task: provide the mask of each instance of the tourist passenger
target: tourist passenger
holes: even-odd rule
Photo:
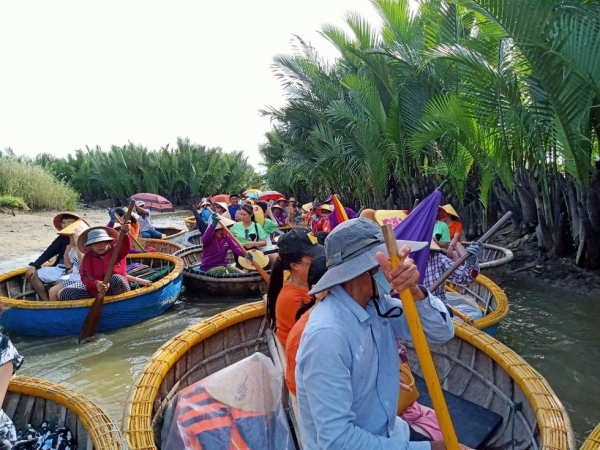
[[[224,267],[228,265],[227,256],[229,249],[237,256],[244,256],[244,252],[227,233],[224,233],[223,226],[232,226],[235,222],[229,219],[215,213],[211,215],[211,222],[204,234],[202,236],[203,249],[202,250],[203,255],[200,270],[207,271],[215,267]]]
[[[139,239],[140,232],[139,215],[133,211],[130,216],[131,227],[129,232],[133,239]],[[119,225],[116,227],[109,224],[108,227],[118,228],[123,221],[124,223],[126,212],[124,208],[119,207],[114,209],[114,214],[116,219],[114,225]]]
[[[452,239],[448,226],[441,219],[446,213],[440,206],[438,209],[437,219],[434,226],[433,233],[433,237],[438,245],[443,248],[447,248],[449,246]]]
[[[248,250],[250,249],[263,247],[267,245],[267,235],[261,225],[255,222],[253,207],[245,203],[238,212],[240,214],[241,222],[236,222],[231,228],[232,233],[240,243]]]
[[[483,245],[478,242],[471,243],[465,251],[461,244],[457,244],[457,252],[454,252],[453,259],[443,254],[439,246],[432,240],[428,259],[428,263],[423,282],[423,285],[428,288],[434,284],[455,262],[466,251],[472,255],[466,260],[464,265],[457,268],[448,279],[462,285],[470,285],[480,272],[480,267],[478,261],[483,255]],[[446,303],[446,290],[443,283],[432,293]]]
[[[211,213],[209,209],[212,205],[211,201],[209,199],[203,198],[199,206],[201,210],[201,217],[203,221],[207,224],[209,223],[211,219]]]
[[[285,213],[285,211],[283,207],[282,208],[279,204],[275,204],[271,206],[271,210],[278,227],[288,226],[290,223]]]
[[[308,302],[302,304],[296,313],[296,321],[288,335],[285,346],[287,363],[285,377],[285,381],[288,388],[292,394],[296,395],[295,369],[296,365],[296,355],[300,344],[300,340],[312,309],[317,302],[324,298],[328,291],[324,291],[312,296]],[[326,259],[324,254],[313,259],[308,271],[307,282],[309,288],[313,288],[325,273],[327,269],[326,264]]]
[[[306,228],[294,228],[288,233],[281,237],[278,243],[278,251],[279,257],[273,264],[267,296],[267,311],[271,326],[281,344],[285,346],[289,332],[296,321],[295,316],[302,304],[309,301],[307,278],[310,265],[313,259],[323,254],[323,246],[318,244],[315,236]],[[288,280],[284,285],[284,270],[290,270],[290,276]]]
[[[145,207],[145,203],[142,201],[136,201],[135,205],[137,214],[139,215],[140,235],[142,238],[146,238],[161,239],[163,234],[156,230],[152,224],[150,216],[150,209]]]
[[[415,300],[424,331],[430,343],[444,343],[453,337],[454,329],[445,305],[423,287],[417,285],[419,274],[416,266],[407,254],[423,249],[424,243],[399,242],[401,263],[392,271],[380,227],[368,219],[359,218],[339,224],[326,239],[325,249],[328,271],[308,294],[313,295],[329,289],[329,293],[313,308],[302,336],[297,356],[296,379],[301,428],[307,449],[329,448],[334,449],[408,448],[411,433],[406,422],[396,416],[397,399],[400,387],[399,358],[395,337],[411,339],[401,301],[378,292],[373,276],[380,267],[397,293],[409,288]],[[409,448],[429,448],[430,444],[411,444]],[[431,448],[443,448],[443,442],[435,442]]]
[[[290,197],[288,201],[289,220],[292,225],[298,224],[302,216],[302,211],[298,208],[297,203],[295,197]]]
[[[83,258],[83,255],[77,248],[76,242],[79,235],[84,230],[80,229],[81,230],[73,230],[72,234],[67,235],[70,238],[70,243],[65,250],[65,253],[63,259],[65,267],[65,274],[58,280],[57,284],[48,291],[50,301],[58,301],[60,293],[65,287],[81,281],[80,272],[80,264]],[[84,221],[77,222],[77,221],[68,228],[76,227]],[[67,229],[62,229],[64,236]],[[87,228],[87,224],[83,223],[86,230]]]
[[[23,358],[18,352],[10,340],[6,335],[0,333],[0,407],[4,402],[10,381],[13,374],[19,369],[23,362]],[[0,409],[0,436],[3,438],[0,441],[0,448],[5,449],[11,449],[17,441],[17,433],[13,422],[3,409]]]
[[[121,244],[109,283],[104,284],[103,280],[115,249],[113,245],[120,235],[115,230],[107,227],[92,227],[82,233],[77,240],[77,246],[80,252],[85,254],[80,266],[81,283],[77,283],[64,288],[60,293],[60,300],[74,300],[95,297],[101,292],[107,295],[118,295],[130,290],[129,284],[127,280],[127,264],[126,257],[132,248],[131,239],[128,233],[130,229],[130,222],[125,222],[121,227],[126,234]]]
[[[212,210],[221,216],[222,216],[226,218],[231,219],[230,213],[228,211],[228,207],[226,203],[224,202],[215,202],[211,205],[213,206]]]
[[[65,236],[59,235],[42,254],[37,260],[29,263],[29,267],[24,275],[39,296],[40,300],[45,301],[49,299],[44,283],[55,283],[64,273],[63,257],[66,249],[71,241],[69,236]],[[87,224],[87,222],[76,214],[71,212],[62,212],[54,217],[53,222],[55,228],[59,231],[81,219]],[[43,264],[49,261],[52,257],[57,257],[51,267],[42,267]]]
[[[458,242],[460,242],[460,238],[463,232],[463,227],[459,217],[457,213],[451,204],[447,204],[441,207],[445,214],[441,214],[441,210],[437,217],[448,226],[451,240],[458,234]]]
[[[240,209],[242,205],[239,201],[239,195],[236,193],[231,193],[229,197],[230,204],[228,206],[229,217],[234,218],[236,214]]]
[[[266,234],[270,237],[274,233],[283,234],[283,232],[277,230],[277,226],[276,220],[271,209],[265,201],[258,201],[257,205],[262,209],[265,216],[263,227]]]
[[[321,231],[330,232],[331,230],[329,219],[332,212],[331,206],[327,204],[319,205],[315,210],[316,213],[313,217],[313,223],[312,230],[315,235]]]

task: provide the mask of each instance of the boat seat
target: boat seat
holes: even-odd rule
[[[459,442],[473,449],[479,449],[484,448],[486,443],[502,422],[503,420],[502,416],[470,401],[462,398],[443,389],[443,392],[452,421]],[[433,408],[432,402],[424,379],[413,372],[415,383],[420,395],[418,401],[422,405]]]

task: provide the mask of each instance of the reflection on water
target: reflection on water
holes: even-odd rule
[[[61,384],[84,394],[104,408],[114,419],[120,421],[130,388],[150,356],[165,342],[188,327],[202,320],[226,309],[243,303],[235,299],[228,299],[234,303],[203,303],[184,301],[183,297],[174,307],[160,316],[130,327],[99,333],[96,341],[83,345],[78,345],[76,336],[58,337],[38,337],[17,335],[11,332],[10,338],[26,360],[18,374],[42,378]]]
[[[566,290],[559,290],[549,287],[542,282],[528,278],[523,277],[504,280],[502,285],[510,301],[510,313],[507,320],[501,325],[497,338],[517,352],[545,377],[567,410],[575,431],[578,442],[582,442],[600,420],[600,384],[597,379],[600,372],[600,312],[598,299],[591,296],[577,296]]]

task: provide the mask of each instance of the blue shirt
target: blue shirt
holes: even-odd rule
[[[386,319],[378,316],[371,301],[365,310],[339,285],[332,288],[329,293],[313,310],[303,333],[296,359],[296,378],[301,430],[306,443],[305,449],[397,449],[430,450],[430,442],[409,442],[409,431],[408,424],[396,416],[397,402],[399,391],[399,357],[395,337],[411,340],[405,314],[397,318]],[[427,339],[432,343],[444,343],[454,336],[454,327],[444,304],[430,293],[427,298],[416,304]],[[401,301],[383,294],[379,299],[380,308],[382,312],[401,305]]]
[[[230,205],[228,205],[228,209],[230,216],[231,220],[235,220],[235,215],[241,208],[242,204],[238,202],[238,203],[237,207],[233,207],[230,203]]]
[[[201,211],[201,215],[202,219],[205,223],[209,223],[211,220],[211,214],[212,214],[208,209],[204,209]]]

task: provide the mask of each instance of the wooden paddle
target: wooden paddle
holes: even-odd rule
[[[467,252],[455,262],[432,286],[428,288],[430,292],[434,292],[438,287],[442,285],[451,274],[468,259],[472,255]],[[509,220],[512,215],[512,211],[508,211],[504,216],[481,237],[478,242],[482,243],[486,241],[498,231],[505,222]]]
[[[241,248],[244,253],[245,257],[250,260],[256,269],[260,274],[266,283],[269,284],[270,282],[270,277],[262,267],[252,258],[248,258],[248,252],[244,247],[223,223],[221,226],[225,233],[229,235],[234,242]],[[210,212],[214,214],[213,210],[209,208]]]
[[[99,323],[101,317],[105,294],[104,292],[99,292],[97,296],[89,310],[82,327],[79,337],[79,343],[86,343],[91,341],[95,336]],[[113,269],[117,259],[119,251],[126,234],[121,227],[120,233],[105,275],[103,281],[104,284],[108,284],[112,275]],[[128,222],[136,202],[132,200],[124,218],[124,222]]]
[[[410,289],[406,289],[400,293],[404,311],[424,377],[439,423],[446,449],[451,450],[459,450],[459,444],[452,423],[430,351],[425,336],[420,320],[414,299]],[[385,239],[391,265],[393,269],[402,262],[398,254],[398,248],[396,238],[392,227],[389,223],[382,226],[383,235]]]

